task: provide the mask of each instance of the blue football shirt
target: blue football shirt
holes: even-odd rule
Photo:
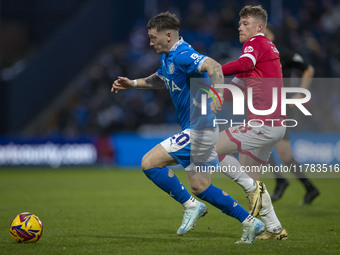
[[[199,103],[201,99],[201,94],[205,92],[199,88],[199,84],[190,86],[190,78],[202,78],[202,83],[209,82],[209,78],[206,72],[201,73],[201,65],[207,57],[197,52],[186,42],[181,37],[180,39],[167,54],[163,53],[160,56],[161,67],[158,69],[156,74],[164,81],[171,96],[182,130],[190,128],[193,129],[200,129],[214,126],[213,125],[213,119],[215,119],[215,114],[211,112],[210,106],[211,98],[207,99],[207,115],[201,115],[201,104]],[[190,94],[190,88],[191,90],[191,97]]]

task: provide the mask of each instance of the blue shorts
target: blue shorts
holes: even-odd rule
[[[219,163],[216,151],[216,146],[218,134],[218,130],[215,128],[208,128],[201,130],[194,130],[186,129],[181,132],[170,137],[162,142],[160,143],[166,151],[180,164],[188,171],[192,170],[192,165],[205,165],[209,166],[211,165],[215,166],[220,164]]]

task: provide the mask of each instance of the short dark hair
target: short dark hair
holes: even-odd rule
[[[171,13],[168,11],[166,12],[162,12],[150,19],[147,25],[148,30],[153,29],[151,28],[156,28],[158,32],[161,31],[167,30],[168,29],[172,30],[179,31],[180,27],[180,22],[176,15]]]
[[[268,17],[267,12],[261,5],[247,5],[243,7],[240,12],[239,15],[241,18],[249,17],[253,17],[261,19],[264,23],[265,27],[267,26],[267,21]]]

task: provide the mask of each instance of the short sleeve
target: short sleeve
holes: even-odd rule
[[[164,79],[163,78],[162,67],[161,67],[156,71],[156,75],[162,79],[163,81]]]
[[[298,69],[302,71],[304,71],[308,68],[308,64],[306,63],[304,59],[300,54],[296,53],[294,53],[292,57],[292,65],[293,67]]]
[[[282,66],[284,68],[295,68],[301,71],[305,71],[308,67],[308,64],[302,56],[298,53],[287,49],[288,48],[282,48],[284,49],[280,50],[280,54]]]
[[[193,73],[191,72],[201,73],[201,67],[203,63],[206,59],[207,57],[197,52],[193,51],[186,51],[177,54],[174,60],[175,64],[177,65],[179,69],[185,73]]]

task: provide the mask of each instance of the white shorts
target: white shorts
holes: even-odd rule
[[[246,126],[240,125],[242,126],[237,126],[231,127],[225,131],[231,141],[235,142],[237,145],[239,153],[245,154],[249,156],[262,164],[266,164],[276,143],[282,139],[286,131],[286,127],[280,126],[276,127],[266,126],[264,125],[260,127],[251,127],[247,125]]]
[[[172,136],[160,143],[165,150],[180,164],[188,171],[192,171],[195,165],[213,165],[215,166],[219,164],[216,150],[216,146],[218,135],[218,128],[207,128],[200,130],[187,129],[179,133]]]

